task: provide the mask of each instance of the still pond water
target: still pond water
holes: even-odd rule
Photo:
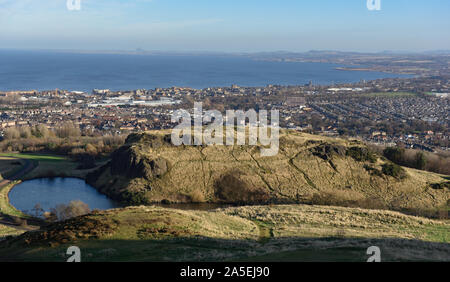
[[[97,209],[103,210],[121,207],[124,206],[100,193],[93,187],[89,185],[83,180],[75,178],[41,178],[22,182],[14,187],[9,194],[10,203],[19,210],[26,213],[31,214],[34,207],[38,204],[46,211],[50,211],[50,209],[55,207],[60,204],[67,204],[75,200],[79,200],[87,204],[91,210]],[[202,204],[171,204],[167,205],[161,204],[156,204],[161,207],[187,210],[211,210],[219,208],[229,207],[232,205],[222,204],[216,204],[204,203]]]
[[[75,178],[44,178],[25,181],[15,186],[9,194],[10,203],[16,208],[28,214],[34,208],[36,204],[40,204],[46,212],[60,204],[67,204],[75,200],[79,200],[89,205],[90,210],[96,209],[103,210],[120,207],[118,203],[110,199],[106,196],[100,193],[93,187],[89,185],[83,180]]]

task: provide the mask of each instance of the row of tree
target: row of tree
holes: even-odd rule
[[[70,122],[66,122],[57,127],[53,130],[49,130],[45,125],[27,126],[17,127],[13,127],[5,129],[3,138],[6,140],[25,139],[36,138],[46,138],[53,137],[64,138],[77,137],[81,136],[81,132],[80,127]]]
[[[443,153],[439,154],[420,151],[418,150],[407,149],[398,147],[389,147],[383,150],[383,155],[389,160],[396,164],[421,170],[425,170],[442,174],[450,175],[450,155]]]

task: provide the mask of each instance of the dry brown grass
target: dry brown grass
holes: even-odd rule
[[[400,180],[383,175],[373,175],[363,166],[367,164],[380,171],[385,162],[380,159],[375,163],[359,162],[348,156],[335,155],[329,160],[325,160],[312,154],[313,148],[322,144],[347,147],[363,146],[352,141],[288,131],[282,131],[280,135],[280,150],[278,155],[271,157],[261,157],[259,148],[248,146],[206,146],[202,147],[186,146],[163,146],[159,148],[151,148],[142,144],[137,145],[141,153],[151,158],[163,158],[171,164],[170,170],[162,177],[149,180],[137,179],[112,185],[116,191],[133,187],[152,187],[144,192],[146,198],[150,201],[159,201],[165,199],[175,202],[185,199],[179,195],[191,195],[197,191],[202,191],[206,202],[220,202],[220,191],[223,187],[217,184],[232,171],[239,171],[240,177],[234,183],[237,189],[229,189],[235,192],[240,189],[242,193],[225,193],[234,195],[233,201],[251,202],[251,191],[261,191],[262,198],[275,202],[290,203],[310,203],[319,195],[333,195],[331,204],[350,203],[349,206],[370,207],[375,201],[374,208],[385,207],[403,209],[439,208],[446,205],[450,197],[450,191],[446,189],[437,190],[429,188],[431,184],[445,181],[442,175],[406,168],[407,179]],[[158,131],[151,134],[168,135],[171,131]],[[115,176],[101,177],[107,181],[111,181]],[[98,185],[112,186],[98,181]],[[253,187],[246,192],[246,186]]]
[[[268,223],[272,226],[274,237],[280,238],[287,237],[333,237],[336,233],[345,234],[345,237],[374,238],[389,238],[420,239],[426,241],[436,241],[434,235],[429,232],[430,228],[437,227],[442,229],[444,238],[439,239],[445,242],[450,242],[450,222],[440,221],[405,215],[399,212],[339,207],[330,207],[299,205],[286,205],[284,206],[262,206],[231,208],[223,210],[225,213],[249,219]]]
[[[191,192],[190,196],[191,202],[196,203],[204,203],[206,201],[203,192],[200,190],[195,190]]]
[[[263,257],[270,262],[284,259],[300,261],[307,259],[314,260],[317,253],[330,251],[329,261],[344,259],[358,261],[366,261],[365,252],[369,246],[379,246],[382,250],[383,261],[390,260],[425,260],[450,261],[450,223],[405,215],[397,212],[331,207],[296,205],[258,206],[220,209],[213,211],[193,211],[169,209],[158,207],[144,206],[98,212],[51,226],[45,231],[30,232],[8,242],[17,248],[22,247],[24,251],[22,258],[44,260],[60,260],[67,248],[76,240],[76,244],[94,255],[91,259],[99,261],[145,260],[150,261],[217,261],[246,259],[254,262],[253,258]],[[10,257],[10,249],[2,249],[0,244],[0,257]],[[109,256],[101,255],[108,249]]]

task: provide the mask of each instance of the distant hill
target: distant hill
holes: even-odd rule
[[[169,131],[154,131],[146,133],[130,135],[123,146],[112,154],[111,161],[87,177],[87,181],[103,193],[129,204],[146,204],[154,202],[198,202],[255,204],[278,203],[303,203],[414,211],[443,209],[448,210],[450,191],[445,183],[449,181],[441,175],[396,166],[372,152],[363,144],[359,142],[300,133],[292,131],[282,131],[280,135],[280,147],[279,154],[273,157],[260,157],[260,147],[242,146],[173,146],[170,141]]]

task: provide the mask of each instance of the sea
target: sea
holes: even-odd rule
[[[285,62],[276,62],[257,60],[245,56],[208,54],[194,54],[190,55],[172,54],[156,54],[152,55],[130,54],[110,54],[43,51],[0,50],[0,91],[27,90],[49,90],[58,89],[89,92],[95,89],[126,90],[143,89],[166,88],[175,86],[202,89],[210,87],[222,87],[234,85],[245,86],[288,85],[303,85],[311,82],[316,85],[329,85],[343,83],[349,83],[392,77],[410,77],[406,75],[364,71],[349,71],[339,70],[335,68],[347,66],[325,63]]]

